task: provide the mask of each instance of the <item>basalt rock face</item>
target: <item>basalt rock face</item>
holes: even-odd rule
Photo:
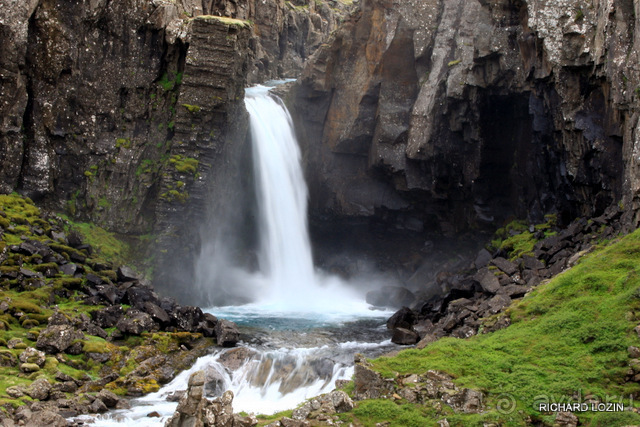
[[[547,212],[557,212],[567,224],[573,217],[601,215],[609,205],[620,202],[630,213],[638,208],[639,185],[637,177],[638,123],[638,98],[637,45],[640,39],[634,18],[638,12],[631,1],[597,1],[588,7],[577,1],[494,1],[430,0],[418,2],[367,0],[336,33],[332,41],[317,51],[306,67],[290,101],[294,103],[307,162],[312,212],[317,218],[383,217],[399,229],[421,221],[426,227],[447,232],[477,226],[497,224],[512,215],[538,221]]]
[[[319,46],[350,6],[342,3],[268,1],[150,0],[84,1],[54,0],[10,1],[0,9],[0,34],[4,42],[0,48],[0,193],[19,192],[54,210],[65,211],[77,219],[90,220],[119,233],[154,236],[159,287],[164,290],[189,281],[189,270],[180,263],[199,252],[199,229],[213,193],[222,204],[225,195],[224,182],[246,175],[234,161],[244,149],[248,124],[243,102],[246,82],[297,74],[312,51]]]
[[[251,58],[248,75],[249,82],[258,83],[271,79],[284,77],[291,78],[298,76],[307,58],[326,41],[330,33],[334,31],[353,8],[351,0],[331,0],[327,1],[305,0],[284,1],[280,0],[239,0],[235,1],[217,0],[205,0],[205,13],[246,20],[254,23],[253,35],[250,42]]]
[[[0,11],[0,30],[4,36],[1,57],[0,103],[2,109],[0,187],[1,192],[19,191],[58,211],[65,210],[73,217],[91,220],[120,233],[139,234],[153,233],[157,238],[158,265],[173,267],[162,256],[166,253],[176,253],[176,246],[187,256],[197,250],[197,215],[203,211],[208,195],[204,188],[214,180],[211,169],[245,141],[247,123],[243,100],[248,64],[251,27],[247,22],[221,19],[204,15],[201,2],[183,0],[179,2],[138,0],[75,2],[64,0],[41,0],[33,2],[12,2]]]

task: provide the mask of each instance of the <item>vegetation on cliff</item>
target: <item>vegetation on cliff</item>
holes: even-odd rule
[[[91,224],[71,222],[63,216],[41,212],[30,199],[12,194],[0,197],[0,418],[21,405],[36,400],[57,405],[63,401],[68,403],[67,413],[102,412],[102,407],[86,408],[96,400],[85,395],[105,389],[112,393],[103,397],[108,407],[115,407],[117,400],[116,395],[138,395],[158,390],[160,384],[168,381],[179,371],[188,367],[215,342],[211,339],[215,322],[194,307],[181,307],[170,299],[159,299],[134,270],[119,265],[132,258],[131,247],[113,234]]]

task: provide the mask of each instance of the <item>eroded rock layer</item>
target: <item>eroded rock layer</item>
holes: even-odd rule
[[[447,232],[501,222],[512,215],[538,222],[547,212],[558,212],[565,224],[574,217],[600,215],[610,204],[619,204],[631,213],[638,208],[637,156],[638,98],[639,86],[636,18],[639,6],[630,1],[595,1],[588,5],[578,1],[485,1],[419,1],[367,0],[327,45],[318,50],[302,74],[294,99],[306,152],[311,189],[312,209],[317,218],[384,217],[400,228],[430,228]]]

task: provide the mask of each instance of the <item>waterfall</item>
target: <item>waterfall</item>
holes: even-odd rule
[[[260,238],[259,262],[262,273],[268,278],[269,288],[265,296],[267,301],[275,302],[303,296],[300,290],[314,285],[315,280],[311,248],[307,222],[307,189],[301,166],[301,155],[295,135],[291,116],[280,100],[269,95],[268,88],[261,86],[247,90],[245,103],[250,116],[254,170],[258,203]]]

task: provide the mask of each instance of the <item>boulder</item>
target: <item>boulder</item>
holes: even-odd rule
[[[221,364],[227,369],[231,371],[234,371],[238,369],[246,363],[252,358],[259,354],[253,350],[252,350],[247,347],[240,347],[231,349],[225,352],[219,356],[218,361]]]
[[[230,321],[223,319],[219,319],[215,327],[216,341],[218,345],[226,347],[234,347],[239,340],[239,331],[236,324]]]
[[[31,416],[26,423],[26,425],[35,426],[60,427],[67,427],[68,424],[64,417],[57,413],[53,411],[45,409],[45,410],[34,412]]]
[[[485,292],[492,294],[496,293],[500,287],[499,281],[495,274],[487,268],[482,268],[474,275],[474,279],[480,283],[480,285]]]
[[[202,310],[199,307],[185,306],[176,308],[171,315],[172,321],[181,330],[189,332],[196,332],[197,328],[200,323],[204,318]]]
[[[138,286],[133,286],[126,290],[126,295],[125,300],[128,301],[131,306],[136,308],[140,310],[144,310],[144,305],[146,302],[150,302],[156,305],[159,303],[157,294],[150,289],[144,287]]]
[[[104,328],[110,328],[116,325],[120,319],[125,315],[124,311],[120,305],[116,305],[92,312],[92,316],[95,322],[99,327]]]
[[[44,378],[39,378],[32,383],[25,391],[25,393],[32,398],[38,400],[45,400],[49,397],[49,393],[52,387],[50,383]]]
[[[356,363],[354,369],[354,374],[353,378],[354,384],[354,388],[353,395],[355,400],[372,399],[382,398],[391,394],[393,390],[393,381],[383,379],[380,374],[370,369],[368,362],[360,355],[355,356]]]
[[[336,413],[340,413],[347,412],[353,410],[354,406],[353,402],[346,392],[339,390],[335,390],[329,393],[328,397]]]
[[[409,306],[415,301],[415,295],[406,288],[397,286],[386,286],[377,290],[369,291],[366,295],[366,302],[377,307],[385,307],[394,309],[398,309],[405,306]]]
[[[128,266],[120,266],[117,271],[117,275],[119,280],[123,282],[132,281],[137,281],[141,279],[141,276]]]
[[[394,328],[393,333],[391,340],[393,343],[401,345],[411,345],[416,344],[419,340],[418,334],[413,331],[403,328]]]
[[[78,331],[69,325],[50,325],[40,333],[36,343],[36,347],[50,354],[54,354],[63,352],[72,345],[73,342],[84,338],[83,332]]]
[[[483,248],[478,253],[475,259],[474,264],[476,269],[480,269],[481,268],[486,267],[492,258],[491,254],[487,249]]]
[[[171,319],[165,310],[164,310],[159,306],[152,302],[147,301],[143,305],[143,310],[152,317],[153,320],[163,325],[168,325],[171,321]]]
[[[506,274],[510,276],[518,272],[518,268],[516,264],[502,257],[497,257],[490,262],[497,267]]]
[[[32,363],[38,365],[39,367],[43,367],[45,363],[45,353],[36,349],[32,347],[29,347],[23,351],[19,356],[20,362],[25,363]]]
[[[416,314],[412,310],[407,307],[403,307],[395,313],[387,320],[386,325],[387,329],[392,329],[401,328],[410,329],[415,322],[416,318]]]
[[[151,316],[134,308],[130,308],[122,318],[117,322],[115,326],[121,333],[126,334],[139,335],[143,332],[153,330],[155,325]]]
[[[108,409],[104,402],[99,398],[96,398],[91,404],[89,407],[90,412],[93,413],[104,413],[108,411]]]

